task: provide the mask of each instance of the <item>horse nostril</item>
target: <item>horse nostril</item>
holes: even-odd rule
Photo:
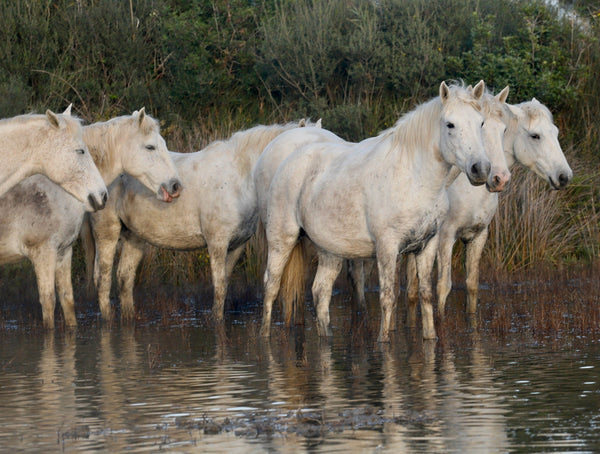
[[[559,185],[562,187],[566,186],[569,182],[570,178],[569,177],[566,173],[563,172],[559,175],[558,179],[559,181]]]
[[[108,199],[108,195],[106,191],[103,191],[101,196],[103,205],[105,205]]]
[[[172,192],[174,193],[179,192],[180,188],[180,184],[177,182],[175,182],[172,186]]]

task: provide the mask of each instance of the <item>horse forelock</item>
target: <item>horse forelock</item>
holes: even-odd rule
[[[543,104],[538,101],[528,101],[517,105],[524,111],[528,118],[530,123],[535,120],[544,117],[552,123],[553,123],[553,115],[549,109]]]

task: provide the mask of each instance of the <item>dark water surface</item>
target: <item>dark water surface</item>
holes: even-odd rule
[[[422,342],[418,336],[400,330],[390,345],[376,344],[377,319],[367,324],[352,320],[344,303],[335,299],[332,311],[334,338],[329,342],[318,341],[312,315],[307,314],[307,327],[290,332],[276,325],[268,342],[257,339],[259,324],[255,314],[230,314],[223,333],[199,320],[184,320],[181,326],[159,327],[160,323],[131,327],[82,326],[72,333],[17,329],[0,332],[0,451],[5,452],[245,452],[424,452],[462,453],[533,452],[600,452],[600,339],[595,336],[537,341],[514,334],[501,338],[465,329],[443,331],[438,342]]]

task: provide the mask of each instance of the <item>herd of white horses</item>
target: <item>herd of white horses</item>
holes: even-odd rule
[[[307,247],[319,258],[312,288],[319,336],[331,336],[329,308],[334,282],[347,259],[357,302],[366,311],[364,291],[365,275],[375,265],[378,272],[381,319],[378,340],[387,343],[396,325],[399,254],[407,255],[407,326],[415,327],[420,302],[423,338],[435,339],[433,269],[437,259],[437,312],[441,319],[451,286],[452,247],[458,238],[466,242],[467,314],[476,312],[480,261],[489,226],[498,206],[498,193],[508,187],[511,167],[517,162],[539,175],[557,190],[566,187],[573,175],[562,151],[550,111],[536,99],[516,105],[507,104],[508,86],[495,96],[487,91],[482,81],[473,87],[441,82],[438,96],[401,116],[394,126],[357,144],[346,141],[315,123],[304,121],[280,125],[259,126],[235,133],[230,139],[215,142],[194,153],[169,152],[156,120],[141,111],[84,127],[68,108],[63,114],[24,115],[0,121],[1,166],[0,173],[0,265],[28,258],[34,266],[45,328],[53,328],[57,293],[67,326],[76,325],[71,269],[73,243],[81,236],[104,321],[114,320],[110,299],[113,264],[119,240],[122,245],[116,273],[122,319],[134,318],[134,279],[146,244],[177,250],[208,249],[214,291],[213,318],[222,323],[229,276],[251,236],[267,239],[261,336],[269,336],[273,303],[280,294],[287,324],[304,303]]]

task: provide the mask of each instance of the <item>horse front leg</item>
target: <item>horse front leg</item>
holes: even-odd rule
[[[406,322],[406,326],[411,329],[416,327],[416,321],[417,307],[419,300],[419,281],[417,273],[417,269],[416,258],[414,254],[407,254],[406,261],[407,285]]]
[[[110,294],[112,283],[112,271],[116,249],[121,230],[120,220],[115,216],[107,216],[106,209],[91,215],[92,223],[92,228],[96,249],[95,272],[94,276],[97,283],[97,291],[100,309],[103,320],[111,323],[114,319],[114,314],[110,302]]]
[[[488,228],[486,227],[469,242],[466,246],[466,275],[467,297],[466,312],[472,319],[475,314],[477,309],[477,305],[479,282],[479,267],[482,254],[488,235]]]
[[[365,284],[365,261],[361,259],[355,259],[353,260],[348,260],[348,275],[353,291],[353,307],[358,310],[362,311],[366,311]]]
[[[439,242],[439,235],[435,235],[428,243],[425,247],[416,257],[417,276],[419,281],[419,294],[421,307],[423,339],[436,339],[436,335],[433,316],[432,295],[432,273]]]
[[[208,250],[214,294],[212,309],[212,316],[215,321],[220,322],[224,319],[224,308],[227,286],[227,268],[226,264],[228,243],[225,241],[207,241]]]
[[[390,342],[390,337],[391,323],[393,319],[393,313],[395,309],[396,303],[397,274],[396,270],[397,266],[398,246],[395,242],[391,248],[389,243],[386,248],[382,247],[377,249],[377,264],[379,277],[380,291],[380,300],[381,314],[380,329],[378,338],[378,342]]]
[[[332,332],[330,324],[330,316],[329,309],[331,298],[333,285],[342,268],[343,260],[333,255],[323,252],[319,252],[318,257],[318,265],[312,288],[313,300],[316,306],[318,335],[322,337],[327,337],[332,336]]]
[[[56,288],[58,295],[66,325],[72,327],[76,326],[76,318],[74,306],[74,301],[71,272],[72,256],[72,247],[69,247],[64,253],[58,256],[57,265],[55,274],[56,282]]]
[[[452,252],[455,241],[455,231],[450,232],[443,232],[440,238],[437,254],[438,280],[437,283],[437,301],[438,315],[441,321],[444,319],[445,313],[445,305],[452,288]]]
[[[118,291],[121,308],[121,319],[131,321],[135,318],[134,299],[134,289],[137,270],[144,254],[145,242],[136,235],[131,232],[123,232],[121,236],[122,246],[120,257],[117,269],[117,275]]]
[[[54,329],[54,313],[56,300],[55,297],[55,277],[57,257],[56,256],[56,250],[50,249],[45,249],[34,254],[29,257],[33,264],[36,276],[40,303],[42,307],[43,325],[45,329]]]

